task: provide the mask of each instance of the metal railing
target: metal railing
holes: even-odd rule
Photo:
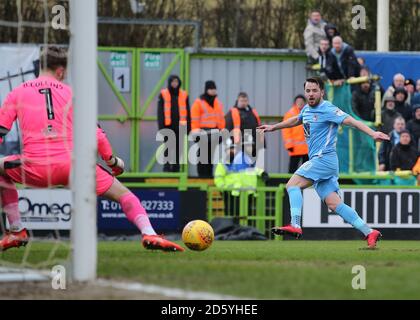
[[[227,189],[221,190],[216,187],[209,187],[207,190],[208,195],[207,199],[208,221],[212,221],[215,217],[228,217],[233,218],[238,221],[240,225],[253,227],[269,238],[274,239],[270,231],[272,227],[282,225],[283,213],[283,199],[285,191],[285,187],[282,183],[277,187],[258,187],[252,192],[249,190],[234,190],[239,192],[238,196],[231,195],[232,189]]]

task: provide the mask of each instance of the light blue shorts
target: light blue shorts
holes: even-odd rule
[[[338,159],[336,153],[331,153],[320,156],[320,157],[316,156],[311,159],[300,166],[298,170],[295,173],[295,174],[303,177],[313,181],[314,188],[323,202],[327,196],[333,192],[339,192],[338,175],[339,175],[338,170],[339,172]]]

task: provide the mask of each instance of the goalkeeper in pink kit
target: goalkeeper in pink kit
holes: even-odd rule
[[[9,132],[14,121],[18,120],[22,135],[23,151],[21,155],[12,155],[0,159],[0,194],[2,206],[11,228],[0,241],[0,252],[18,246],[26,245],[28,241],[27,231],[23,228],[18,207],[18,194],[14,183],[21,183],[28,186],[42,188],[58,186],[68,186],[71,170],[73,143],[73,118],[72,91],[70,87],[62,82],[66,75],[67,61],[67,54],[65,50],[53,47],[49,47],[42,52],[40,61],[42,70],[39,77],[24,83],[10,92],[0,109],[0,141]],[[104,131],[97,127],[98,153],[112,170],[112,175],[98,164],[96,168],[96,194],[120,203],[122,208],[128,219],[138,227],[142,234],[142,243],[145,248],[167,251],[185,251],[182,247],[157,235],[152,227],[147,214],[137,197],[114,177],[124,172],[124,162],[119,158],[113,155],[112,149]]]

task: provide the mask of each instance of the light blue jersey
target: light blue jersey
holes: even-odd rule
[[[338,175],[339,171],[336,150],[337,135],[338,127],[348,115],[328,101],[324,101],[316,107],[309,107],[307,104],[301,111],[299,118],[303,123],[304,131],[309,151],[309,156],[310,160],[303,164],[295,173],[313,181],[315,189],[323,201],[331,192],[338,192],[339,188],[338,181]]]
[[[343,122],[345,118],[349,116],[340,109],[332,104],[328,101],[324,101],[316,107],[311,107],[307,105],[302,109],[299,115],[299,119],[303,122],[304,131],[309,151],[309,158],[311,159],[316,156],[321,156],[332,152],[336,152],[336,146],[338,126]]]

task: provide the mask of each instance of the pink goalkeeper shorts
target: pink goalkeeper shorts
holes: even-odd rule
[[[5,175],[17,183],[23,184],[32,187],[45,188],[57,186],[68,186],[69,182],[71,167],[71,162],[69,161],[58,163],[43,165],[22,161],[20,155],[12,155],[4,158]],[[110,188],[114,180],[114,177],[100,165],[96,165],[96,191],[97,195],[102,195]]]

